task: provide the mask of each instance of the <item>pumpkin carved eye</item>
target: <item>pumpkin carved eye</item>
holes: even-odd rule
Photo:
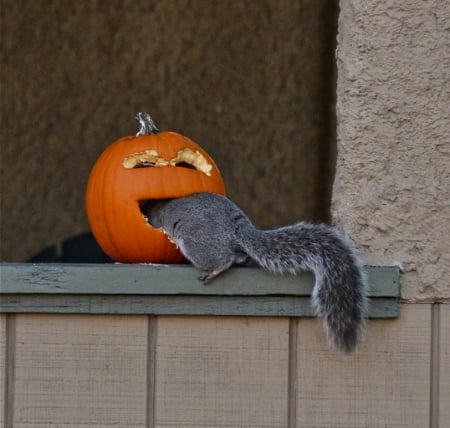
[[[211,163],[208,163],[207,159],[197,150],[195,152],[190,148],[186,148],[178,151],[176,158],[169,161],[172,166],[178,166],[191,165],[195,169],[202,172],[208,176],[211,176],[211,171],[213,167]]]
[[[128,169],[135,168],[169,166],[176,166],[194,169],[204,173],[209,176],[211,175],[211,171],[213,167],[207,160],[198,150],[194,152],[191,148],[185,148],[178,151],[177,155],[174,159],[167,160],[159,156],[156,150],[147,150],[140,152],[134,153],[128,156],[123,160],[122,165]]]
[[[92,233],[105,253],[114,260],[127,263],[147,262],[156,263],[177,263],[183,261],[182,255],[160,230],[151,227],[142,214],[142,204],[154,200],[182,197],[197,192],[206,192],[225,193],[224,184],[219,171],[212,158],[199,146],[188,138],[180,134],[168,131],[160,132],[149,115],[142,112],[135,116],[139,123],[139,129],[136,135],[123,137],[107,147],[96,162],[89,177],[86,193],[86,212]]]
[[[168,161],[158,155],[157,151],[153,149],[150,149],[135,153],[125,157],[122,162],[123,167],[128,169],[152,166],[165,166],[170,165]]]

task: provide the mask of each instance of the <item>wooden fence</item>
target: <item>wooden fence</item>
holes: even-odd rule
[[[346,357],[327,345],[321,323],[311,316],[309,301],[313,277],[307,274],[294,277],[277,277],[254,268],[234,268],[207,287],[197,282],[195,270],[186,266],[60,265],[2,264],[1,268],[0,319],[0,426],[11,427],[267,427],[444,427],[450,417],[450,304],[399,304],[398,270],[394,268],[368,267],[371,290],[371,304],[366,339],[354,356]]]

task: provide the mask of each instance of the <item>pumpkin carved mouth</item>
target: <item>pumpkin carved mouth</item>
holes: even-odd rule
[[[212,166],[199,151],[194,151],[189,148],[185,148],[178,151],[175,158],[168,160],[159,156],[156,150],[152,149],[134,153],[128,156],[123,160],[122,165],[127,169],[149,167],[178,166],[197,170],[211,177]]]
[[[157,208],[160,201],[167,201],[170,199],[166,198],[162,198],[164,199],[154,199],[142,200],[138,201],[139,207],[139,209],[146,223],[150,226],[162,231],[164,233],[159,227],[158,225],[152,224],[151,220],[150,219],[150,213]]]

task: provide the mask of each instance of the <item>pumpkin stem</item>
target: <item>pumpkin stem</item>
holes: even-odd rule
[[[139,124],[139,128],[137,133],[136,136],[145,135],[155,134],[160,132],[158,128],[156,126],[154,122],[148,113],[144,112],[138,112],[135,117],[137,121]]]

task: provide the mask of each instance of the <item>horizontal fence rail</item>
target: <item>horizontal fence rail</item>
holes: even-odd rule
[[[309,316],[314,316],[310,301],[310,297],[314,282],[314,275],[306,272],[295,276],[287,275],[274,275],[255,267],[236,267],[219,276],[208,286],[197,280],[198,271],[189,265],[119,264],[15,264],[5,263],[0,265],[1,273],[0,300],[0,312],[11,313],[58,313],[184,315]],[[369,318],[396,318],[398,314],[400,291],[398,267],[365,266],[370,288]]]

